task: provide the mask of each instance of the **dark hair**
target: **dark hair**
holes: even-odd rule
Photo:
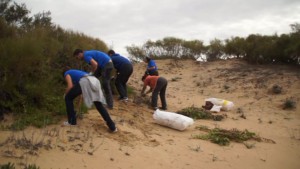
[[[109,56],[112,55],[116,54],[115,53],[115,51],[114,50],[110,50],[107,52]]]
[[[142,78],[142,82],[143,81],[147,78],[148,74],[145,73]]]
[[[83,50],[79,49],[75,49],[73,53],[73,56],[77,56],[79,53],[83,53]]]
[[[151,59],[149,56],[146,56],[145,59],[148,63]]]
[[[62,71],[62,76],[64,77],[65,72],[71,69],[69,66],[65,66]]]

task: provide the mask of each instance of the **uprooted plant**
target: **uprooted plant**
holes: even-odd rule
[[[215,115],[208,111],[202,108],[200,108],[192,106],[193,107],[188,107],[183,109],[179,111],[177,111],[177,113],[190,117],[194,119],[211,119],[215,121],[221,121],[224,117],[224,115]]]
[[[256,134],[253,132],[248,131],[247,129],[243,131],[238,131],[240,130],[234,129],[229,130],[218,128],[210,129],[205,126],[199,126],[195,128],[205,132],[208,132],[208,134],[200,135],[196,135],[192,136],[192,138],[197,139],[208,140],[212,142],[222,146],[226,146],[230,144],[230,141],[233,141],[238,143],[242,143],[249,140],[254,140],[260,142],[276,143],[273,140],[260,137]]]

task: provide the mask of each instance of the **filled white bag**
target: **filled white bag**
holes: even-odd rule
[[[208,101],[217,106],[222,106],[221,109],[226,111],[231,110],[234,106],[233,102],[226,100],[215,98],[207,98],[209,99],[205,99],[205,101]]]
[[[192,118],[179,114],[171,112],[162,111],[158,109],[154,112],[153,116],[155,123],[165,126],[182,131],[186,129],[187,127],[191,126],[194,122],[194,120]]]

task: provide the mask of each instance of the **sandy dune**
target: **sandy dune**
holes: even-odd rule
[[[152,117],[153,111],[144,104],[145,100],[138,97],[131,96],[129,102],[116,102],[115,108],[110,112],[117,125],[119,133],[110,134],[96,110],[91,110],[80,119],[77,127],[62,127],[58,125],[48,126],[42,129],[38,129],[30,127],[21,132],[1,131],[0,144],[0,164],[11,162],[15,163],[16,168],[24,168],[24,164],[35,164],[42,169],[97,169],[101,168],[124,169],[151,169],[155,168],[166,169],[197,169],[201,168],[220,169],[254,169],[300,169],[300,69],[277,65],[269,65],[265,66],[249,65],[239,60],[219,61],[208,63],[201,63],[190,60],[177,61],[171,60],[158,60],[159,74],[169,80],[167,92],[168,111],[174,112],[190,106],[201,107],[204,103],[205,98],[215,97],[233,101],[236,107],[232,110],[227,112],[222,111],[217,114],[226,114],[226,118],[221,121],[205,120],[196,120],[193,126],[182,132],[155,124]],[[194,128],[198,126],[216,127],[228,129],[248,130],[257,134],[262,137],[275,141],[275,144],[267,142],[247,141],[247,145],[252,145],[249,150],[243,143],[231,142],[229,146],[220,146],[205,140],[193,139],[193,135],[206,134]],[[129,85],[134,87],[138,95],[142,86],[141,77],[145,69],[145,63],[140,63],[134,65],[134,73],[129,81]],[[291,110],[283,110],[282,106],[286,99],[291,99],[297,102],[296,108]],[[282,94],[273,94],[272,87],[276,84],[282,87]]]

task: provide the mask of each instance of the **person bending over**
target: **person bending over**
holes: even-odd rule
[[[93,76],[88,76],[88,73],[80,70],[66,68],[63,72],[63,75],[67,84],[67,87],[65,93],[65,101],[68,118],[68,121],[64,122],[64,125],[75,125],[77,124],[76,115],[73,102],[76,97],[82,94],[83,94],[83,98],[86,105],[89,108],[94,104],[96,108],[106,123],[111,132],[115,132],[118,130],[117,129],[108,112],[102,104],[106,104],[106,102],[101,89],[100,81],[96,78]]]
[[[92,70],[94,74],[97,78],[101,76],[102,81],[106,99],[107,103],[109,109],[113,109],[113,99],[112,92],[110,84],[111,77],[111,73],[113,69],[113,64],[111,58],[105,53],[100,51],[94,50],[92,50],[84,51],[80,49],[76,49],[73,54],[77,59],[84,60],[84,61],[92,66]]]
[[[166,110],[167,110],[166,96],[165,98],[165,96],[168,82],[167,81],[164,77],[156,76],[151,76],[145,75],[141,78],[144,83],[141,93],[142,96],[144,96],[149,93],[152,93],[151,100],[151,105],[154,110],[155,110],[158,108],[157,104],[158,94],[160,95],[161,105],[163,106],[159,109]],[[146,93],[145,91],[148,85],[150,88]]]

